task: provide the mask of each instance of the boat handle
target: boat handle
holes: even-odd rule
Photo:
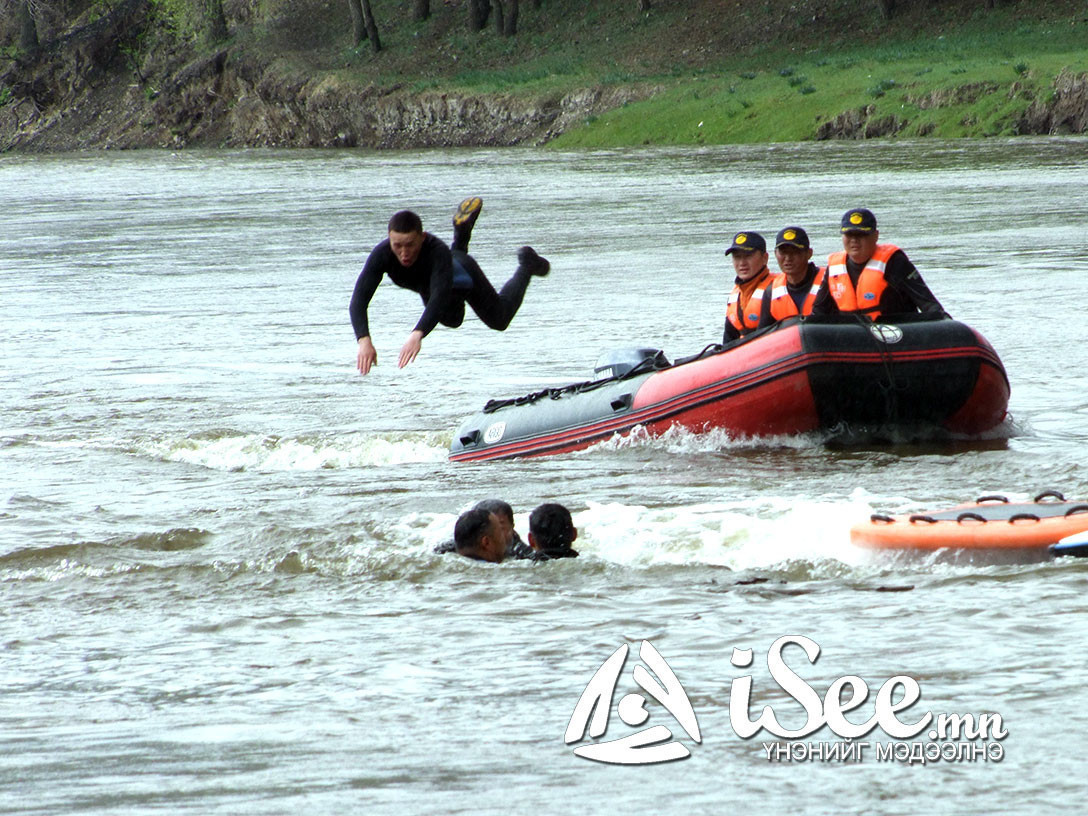
[[[1036,503],[1040,503],[1045,499],[1052,498],[1060,502],[1065,502],[1065,497],[1061,492],[1054,490],[1047,490],[1035,496],[1034,501]]]
[[[1070,508],[1065,514],[1066,517],[1077,514],[1088,512],[1088,504],[1079,504]]]
[[[937,520],[932,517],[928,515],[919,514],[909,516],[909,520],[911,523],[922,522],[931,523],[929,524],[937,523]]]
[[[995,495],[988,495],[981,497],[976,500],[977,505],[990,501],[994,501],[1007,504],[1009,500],[1004,496],[993,494]]]
[[[895,520],[890,516],[883,514],[872,514],[870,517],[870,521],[874,523],[878,522],[887,523],[893,523]]]
[[[1009,523],[1012,524],[1019,520],[1032,520],[1037,522],[1040,521],[1039,517],[1030,513],[1021,513],[1013,515],[1009,519]]]
[[[629,393],[630,394],[625,394],[611,401],[610,403],[612,410],[616,412],[630,408],[633,401],[633,395]]]
[[[965,512],[956,517],[957,522],[962,523],[967,520],[977,521],[986,523],[987,519],[977,513],[971,512]]]

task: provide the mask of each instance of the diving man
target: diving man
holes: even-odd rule
[[[455,329],[463,323],[466,302],[488,327],[498,331],[506,330],[520,306],[532,276],[547,276],[551,265],[530,247],[524,246],[517,251],[519,265],[513,275],[497,293],[467,249],[472,228],[482,208],[482,199],[474,196],[461,203],[454,218],[454,241],[451,249],[440,239],[423,231],[421,218],[410,210],[396,212],[388,223],[388,237],[372,250],[356,282],[349,308],[350,316],[357,340],[357,368],[364,376],[377,361],[377,354],[371,339],[367,313],[369,304],[383,276],[387,274],[396,285],[417,292],[424,303],[423,312],[399,353],[398,367],[403,368],[415,359],[421,348],[422,340],[440,323]]]

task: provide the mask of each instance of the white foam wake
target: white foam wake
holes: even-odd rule
[[[805,449],[820,446],[824,438],[818,433],[755,437],[737,437],[725,429],[717,428],[702,432],[697,432],[682,426],[674,425],[660,435],[653,436],[640,424],[624,435],[617,434],[580,452],[584,454],[602,451],[613,451],[642,448],[662,450],[672,453],[705,453],[726,450],[781,448]]]
[[[292,437],[283,437],[255,434],[230,434],[211,437],[188,437],[148,440],[137,445],[136,452],[169,461],[181,462],[221,470],[290,471],[399,465],[407,463],[444,461],[449,443],[438,435],[429,433],[369,434],[354,433],[344,435]]]
[[[866,556],[849,542],[849,528],[872,512],[866,497],[858,495],[847,501],[791,501],[783,497],[656,508],[637,505],[592,503],[575,517],[583,547],[610,561],[635,566],[700,563],[739,569],[764,568],[792,561],[816,561],[828,559],[851,565],[862,563]]]
[[[850,498],[822,501],[817,499],[793,500],[781,497],[657,507],[634,504],[589,502],[585,508],[570,508],[579,535],[575,547],[584,557],[637,569],[661,566],[710,565],[742,570],[776,567],[792,562],[833,562],[852,567],[867,563],[869,555],[849,542],[849,527],[872,514],[874,498],[860,488]],[[456,514],[426,514],[406,520],[398,534],[429,551],[436,544],[452,537]],[[515,508],[515,528],[527,538],[529,511]]]

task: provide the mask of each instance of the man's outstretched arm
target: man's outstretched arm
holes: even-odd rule
[[[376,351],[370,337],[367,312],[369,304],[383,276],[381,264],[377,257],[377,247],[369,256],[356,282],[349,306],[349,313],[357,341],[357,368],[361,374],[366,374],[377,361]]]
[[[452,252],[443,244],[435,249],[429,285],[429,294],[423,311],[415,327],[402,347],[398,360],[398,367],[402,368],[414,361],[421,350],[422,339],[436,327],[440,317],[448,308],[453,298],[453,271]]]

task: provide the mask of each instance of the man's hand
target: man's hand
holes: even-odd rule
[[[376,351],[368,335],[358,339],[357,366],[358,370],[361,374],[366,375],[372,366],[376,365],[377,359]]]
[[[408,339],[403,346],[400,352],[398,364],[398,368],[403,368],[414,360],[420,351],[423,335],[422,331],[416,330],[410,334]]]

